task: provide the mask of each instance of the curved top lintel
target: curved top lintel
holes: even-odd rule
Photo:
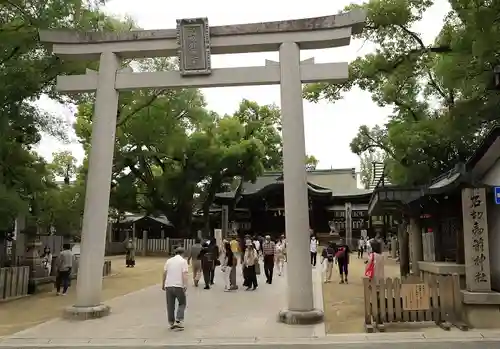
[[[337,29],[348,27],[352,27],[352,34],[357,34],[361,33],[365,24],[366,15],[366,11],[362,10],[353,10],[353,11],[342,13],[335,15],[301,19],[278,21],[244,24],[217,26],[210,27],[210,36],[224,36],[254,34],[267,34],[285,32],[298,32],[303,31]],[[63,30],[43,30],[39,31],[39,37],[42,42],[55,44],[76,44],[80,43],[84,44],[146,40],[176,39],[177,33],[177,29],[162,29],[160,30],[136,30],[124,32],[82,32]]]

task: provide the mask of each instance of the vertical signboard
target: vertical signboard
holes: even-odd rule
[[[177,39],[179,47],[179,68],[180,74],[184,76],[203,75],[211,74],[210,37],[208,19],[206,18],[194,18],[190,19],[181,19],[177,20]]]

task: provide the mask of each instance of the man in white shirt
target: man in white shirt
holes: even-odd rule
[[[183,330],[184,328],[183,322],[186,305],[186,292],[188,281],[188,262],[183,257],[184,249],[179,247],[175,249],[175,257],[169,258],[165,264],[162,283],[162,290],[166,291],[167,315],[168,321],[171,329]],[[178,303],[177,311],[175,315],[176,300]]]
[[[310,249],[311,263],[314,268],[316,266],[317,258],[317,252],[319,243],[316,239],[315,236],[311,236],[310,241]]]

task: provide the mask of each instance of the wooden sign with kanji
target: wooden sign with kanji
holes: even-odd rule
[[[423,283],[418,283],[416,284],[411,283],[407,284],[401,284],[401,294],[403,301],[403,310],[411,311],[422,310],[428,310],[430,307],[430,290],[427,284]]]

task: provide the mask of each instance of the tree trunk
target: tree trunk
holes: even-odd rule
[[[182,200],[176,205],[176,209],[173,213],[169,213],[172,217],[170,218],[165,211],[164,214],[171,220],[174,225],[175,229],[177,232],[178,237],[186,238],[190,237],[191,233],[190,228],[191,230],[192,216],[193,212],[192,211],[192,200]]]
[[[207,194],[205,199],[203,203],[203,225],[204,233],[210,236],[210,208],[212,205],[215,198],[216,192],[220,189],[221,185],[221,180],[214,178],[216,179],[212,179],[211,183],[207,189]]]
[[[409,240],[405,222],[403,222],[398,225],[398,235],[400,254],[400,271],[401,277],[407,277],[410,273],[409,249]]]

